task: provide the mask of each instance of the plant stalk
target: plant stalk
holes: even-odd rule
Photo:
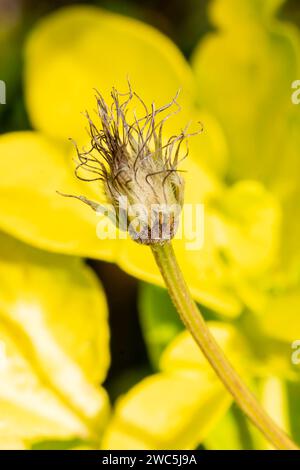
[[[168,242],[163,245],[152,245],[152,251],[168,290],[170,296],[181,319],[185,326],[192,335],[196,342],[218,376],[235,400],[244,413],[263,434],[268,441],[277,449],[286,450],[299,450],[295,443],[281,430],[267,413],[263,409],[255,397],[245,384],[226,357],[222,350],[218,345],[206,324],[204,319],[196,304],[192,298],[179,266],[171,243]]]

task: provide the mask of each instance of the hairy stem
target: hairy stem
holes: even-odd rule
[[[167,243],[163,245],[152,245],[152,250],[157,264],[163,277],[171,298],[185,326],[194,338],[196,342],[216,373],[242,410],[257,428],[263,433],[266,438],[275,448],[283,450],[298,450],[297,446],[291,440],[275,423],[267,413],[263,409],[255,397],[247,387],[236,371],[230,363],[210,332],[202,315],[192,298],[176,259],[171,243]]]

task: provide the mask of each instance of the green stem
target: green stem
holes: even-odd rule
[[[185,326],[194,338],[196,342],[216,373],[233,397],[243,411],[257,428],[263,433],[266,438],[275,448],[285,450],[297,450],[297,447],[290,439],[275,423],[271,418],[263,409],[255,397],[249,390],[228,360],[210,332],[202,315],[192,298],[176,259],[171,243],[167,243],[163,245],[152,245],[152,250],[157,264],[163,277],[171,298]]]

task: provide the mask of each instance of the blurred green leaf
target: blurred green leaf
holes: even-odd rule
[[[300,382],[287,382],[287,390],[289,401],[289,413],[290,423],[292,434],[296,442],[300,445],[300,399],[299,401],[300,393]],[[300,365],[298,365],[299,370],[300,369]]]
[[[154,368],[158,369],[159,360],[162,352],[165,348],[178,333],[184,329],[183,325],[170,299],[168,292],[164,289],[145,283],[141,283],[139,290],[139,299],[138,301],[140,317],[140,322],[151,362]]]
[[[70,439],[72,440],[58,441],[41,441],[33,444],[31,448],[33,450],[71,450],[75,447],[83,445],[87,444],[86,443],[86,442],[79,439]]]

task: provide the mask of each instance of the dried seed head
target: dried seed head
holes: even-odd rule
[[[129,92],[122,94],[115,89],[111,91],[112,105],[108,106],[100,93],[96,95],[99,126],[91,119],[90,115],[86,113],[89,124],[89,132],[91,140],[91,145],[88,151],[80,151],[76,145],[78,160],[76,170],[77,177],[84,181],[101,180],[108,200],[114,207],[117,215],[116,219],[120,227],[124,229],[124,222],[119,219],[125,218],[125,225],[131,237],[138,242],[145,244],[163,243],[173,238],[176,232],[184,194],[184,182],[180,174],[178,167],[180,163],[188,154],[187,146],[183,156],[181,152],[182,143],[192,134],[187,134],[187,129],[182,130],[180,134],[171,136],[167,141],[163,143],[163,127],[166,120],[180,110],[177,100],[178,92],[172,101],[163,107],[156,109],[153,102],[150,111],[143,101],[131,88],[129,83]],[[131,121],[128,117],[129,106],[134,99],[144,108],[144,116],[139,119],[133,111]],[[95,209],[95,204],[80,195],[81,200]],[[159,117],[164,112],[175,106],[174,111],[164,117]]]

